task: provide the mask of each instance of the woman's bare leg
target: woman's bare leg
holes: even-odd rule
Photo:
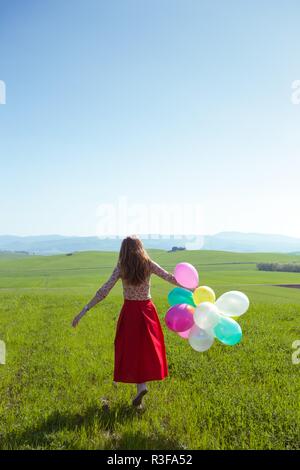
[[[137,384],[137,394],[133,401],[133,405],[136,406],[137,406],[141,405],[144,395],[148,392],[147,388],[146,383],[141,383]]]
[[[146,389],[147,389],[146,384],[147,383],[139,383],[141,384],[137,384],[137,392],[138,394],[142,391]]]

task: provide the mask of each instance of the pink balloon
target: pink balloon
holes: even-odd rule
[[[194,308],[187,304],[179,304],[171,307],[167,312],[165,318],[165,322],[168,328],[173,331],[178,332],[184,332],[190,329],[194,324],[193,314]]]
[[[174,276],[175,276],[177,282],[182,286],[186,288],[190,288],[192,289],[197,287],[199,282],[199,278],[198,273],[194,266],[189,263],[184,262],[176,265],[174,272]]]
[[[178,332],[178,335],[185,339],[188,339],[189,335],[190,332],[192,328],[191,328],[187,330],[182,332]]]

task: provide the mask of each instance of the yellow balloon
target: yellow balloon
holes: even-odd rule
[[[198,305],[203,302],[208,302],[215,303],[216,299],[216,297],[215,293],[210,287],[206,286],[201,286],[197,288],[196,288],[193,294],[193,298],[196,305]]]

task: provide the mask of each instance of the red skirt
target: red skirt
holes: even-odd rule
[[[141,383],[153,380],[162,380],[168,375],[168,371],[164,339],[162,330],[156,308],[151,299],[142,301],[125,299],[120,315],[118,320],[114,345],[115,353],[114,378],[114,382]]]

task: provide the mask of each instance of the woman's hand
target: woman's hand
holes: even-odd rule
[[[75,328],[78,324],[82,317],[83,317],[87,310],[86,306],[73,320],[72,323],[72,327],[74,327]]]
[[[80,314],[78,315],[73,319],[72,323],[72,327],[75,328],[78,324],[81,318],[81,315]]]

